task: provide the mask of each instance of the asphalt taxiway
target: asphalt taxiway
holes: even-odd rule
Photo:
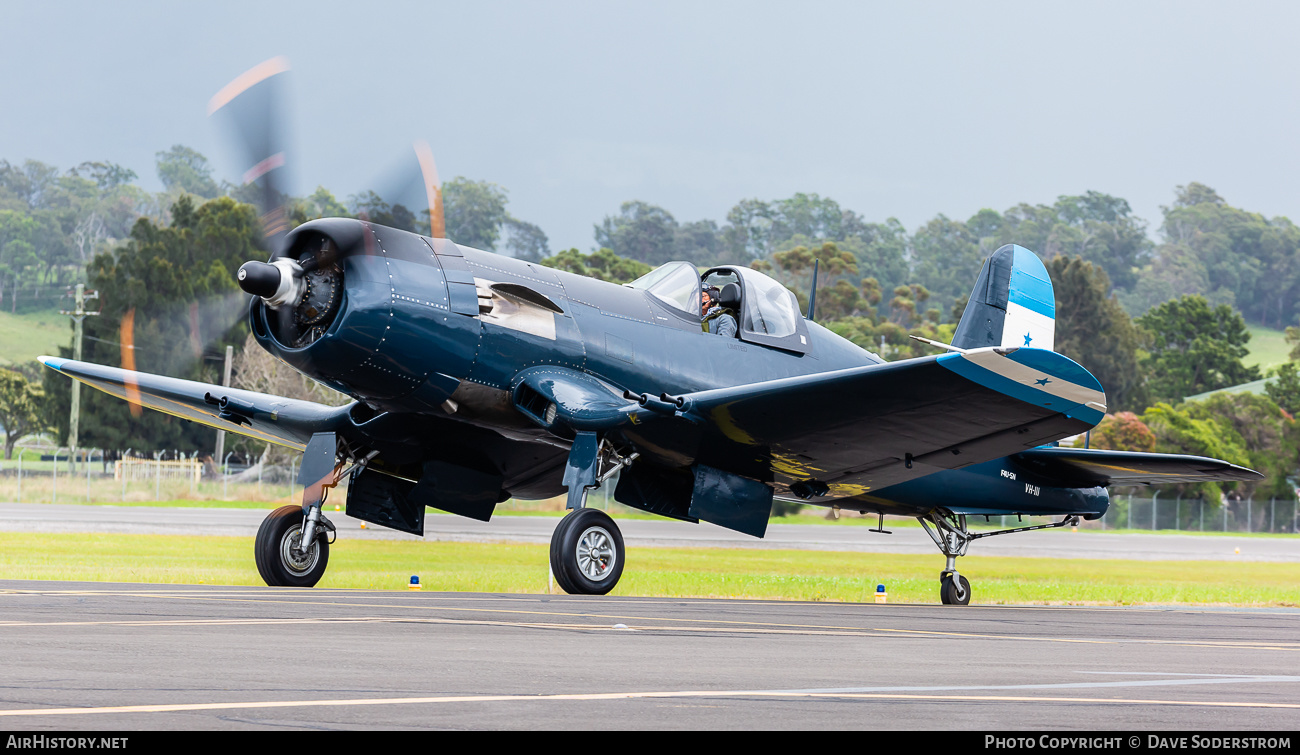
[[[718,729],[1191,730],[1220,729],[1294,730],[1300,708],[1300,610],[973,607],[320,590],[271,588],[0,581],[0,728],[12,731],[154,729]]]

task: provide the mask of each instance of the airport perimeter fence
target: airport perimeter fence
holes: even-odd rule
[[[173,451],[138,452],[132,449],[119,452],[96,449],[78,449],[75,456],[63,448],[18,447],[13,459],[0,460],[0,501],[58,503],[128,503],[174,501],[207,501],[300,502],[301,487],[295,484],[297,459],[279,465],[263,464],[230,453],[219,463],[209,455],[189,454]],[[346,491],[346,482],[339,487]]]
[[[1295,499],[1275,498],[1229,498],[1222,501],[1211,501],[1156,494],[1148,497],[1139,497],[1112,489],[1110,507],[1100,520],[1080,522],[1080,526],[1091,529],[1164,531],[1258,533],[1293,534],[1300,528],[1300,507]]]
[[[75,460],[65,448],[17,447],[14,459],[0,460],[0,501],[36,503],[111,503],[232,501],[300,503],[302,488],[295,483],[298,459],[291,458],[287,464],[264,464],[229,453],[219,463],[208,455],[167,452],[78,450]],[[1100,520],[1079,522],[1082,529],[1295,534],[1300,531],[1300,506],[1294,498],[1248,498],[1211,501],[1156,494],[1143,497],[1132,494],[1132,488],[1111,489],[1111,506]],[[987,524],[982,517],[971,518],[975,526],[1006,528],[1041,524],[1043,520],[995,515]],[[590,505],[606,510],[623,508],[612,497],[613,482],[592,493]],[[548,509],[553,502],[510,501],[499,508],[521,510]],[[347,479],[331,494],[330,505],[340,504],[346,499]]]

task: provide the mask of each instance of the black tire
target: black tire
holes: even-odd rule
[[[553,534],[550,553],[551,571],[560,587],[569,594],[602,595],[612,590],[620,579],[625,560],[624,543],[620,531],[611,518],[600,510],[584,508],[574,511],[563,518]]]
[[[944,605],[969,605],[971,593],[969,582],[965,577],[958,574],[949,573],[941,576],[941,600]]]
[[[309,556],[305,559],[294,559],[290,552],[290,547],[300,542],[303,519],[303,510],[301,506],[287,505],[272,512],[265,518],[258,531],[255,542],[255,559],[259,573],[268,586],[313,587],[323,576],[328,563],[329,545],[325,536],[319,532],[313,541]]]

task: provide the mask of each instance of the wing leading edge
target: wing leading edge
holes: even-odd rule
[[[100,390],[136,404],[212,427],[300,450],[304,449],[314,433],[337,430],[344,424],[350,406],[337,407],[254,392],[49,356],[40,356],[40,361],[50,368]]]
[[[518,398],[519,406],[546,426],[566,421],[576,430],[621,430],[653,464],[679,468],[701,464],[772,484],[780,495],[788,491],[806,500],[835,500],[930,474],[1017,453],[1091,428],[1105,415],[1105,395],[1095,377],[1065,356],[1041,349],[996,347],[754,383],[649,400],[650,407],[629,402],[616,388],[587,374],[550,368],[520,377],[541,400],[530,413],[528,399]]]

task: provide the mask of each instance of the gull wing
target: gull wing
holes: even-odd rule
[[[352,405],[336,407],[266,394],[43,355],[40,360],[48,367],[86,384],[135,404],[212,427],[303,451],[314,433],[340,430]]]
[[[1090,429],[1104,417],[1106,396],[1094,376],[1065,356],[1043,349],[994,347],[762,382],[674,397],[681,409],[671,416],[642,409],[626,414],[631,422],[621,428],[649,457],[672,467],[698,463],[772,483],[778,494],[789,491],[806,500],[830,500],[859,494],[945,469],[954,469],[1017,453]]]

